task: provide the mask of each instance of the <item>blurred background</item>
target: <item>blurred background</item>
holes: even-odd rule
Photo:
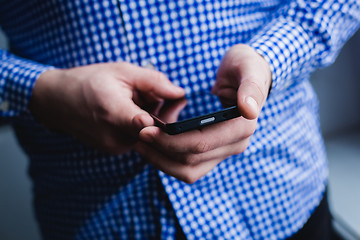
[[[330,168],[330,179],[329,190],[330,204],[337,229],[348,239],[360,239],[360,128],[360,31],[345,46],[335,63],[330,67],[312,74],[312,82],[320,100],[320,108],[321,126],[325,138]],[[40,236],[32,207],[31,183],[27,174],[28,161],[22,151],[18,146],[12,130],[9,126],[0,126],[0,240],[39,240]],[[0,30],[0,48],[7,48],[7,41]]]

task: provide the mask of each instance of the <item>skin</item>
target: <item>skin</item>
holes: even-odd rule
[[[121,154],[129,151],[137,140],[139,131],[144,127],[154,124],[152,117],[139,107],[146,103],[168,99],[175,99],[184,96],[184,90],[174,85],[160,72],[135,66],[129,63],[123,62],[121,63],[108,63],[91,65],[69,69],[51,70],[44,72],[35,83],[29,109],[38,121],[47,127],[53,130],[66,133],[89,145],[113,154]]]
[[[251,136],[255,130],[259,113],[266,100],[271,82],[271,73],[267,62],[250,47],[246,45],[240,44],[231,48],[224,57],[218,70],[216,83],[212,91],[222,99],[223,104],[227,105],[238,104],[242,117],[181,134],[172,136],[165,133],[155,126],[152,117],[138,106],[167,99],[176,99],[184,96],[184,91],[174,85],[160,72],[135,66],[129,63],[109,63],[90,65],[71,69],[51,70],[43,73],[36,82],[29,107],[30,110],[37,120],[50,129],[67,133],[87,144],[113,154],[121,154],[133,149],[139,153],[149,162],[166,173],[188,183],[194,183],[226,158],[232,155],[242,153],[247,147]]]
[[[271,72],[267,62],[249,46],[240,44],[231,48],[224,57],[219,67],[215,86],[213,88],[212,92],[220,97],[225,105],[231,105],[237,103],[242,117],[205,127],[199,130],[192,131],[177,135],[169,135],[163,132],[158,128],[153,126],[149,126],[142,129],[139,134],[140,140],[135,146],[135,150],[141,154],[151,163],[166,173],[188,183],[194,183],[212,169],[223,160],[232,155],[241,153],[246,150],[251,136],[255,132],[258,116],[267,98],[271,82]]]

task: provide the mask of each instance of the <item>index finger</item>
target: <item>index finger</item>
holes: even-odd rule
[[[194,130],[176,135],[169,135],[163,132],[157,127],[152,126],[143,128],[140,132],[139,136],[141,140],[155,145],[157,148],[179,153],[189,153],[198,154],[213,150],[219,147],[231,144],[237,142],[246,138],[253,134],[256,124],[256,120],[248,120],[242,117],[234,119],[208,126],[198,130]]]

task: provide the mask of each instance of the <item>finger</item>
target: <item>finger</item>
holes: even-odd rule
[[[259,86],[259,81],[258,81],[251,79],[242,79],[239,88],[237,92],[238,102],[238,106],[240,111],[242,115],[243,116],[248,119],[256,119],[258,116],[262,106],[265,99],[265,95],[263,87]]]
[[[221,103],[224,108],[234,106],[238,105],[237,104],[237,88],[231,87],[223,87],[219,88],[214,88],[212,89],[212,93],[218,96]]]
[[[177,153],[166,151],[166,149],[157,149],[155,146],[155,149],[162,153],[162,154],[170,159],[177,161],[185,165],[196,165],[206,161],[209,161],[211,159],[225,159],[229,157],[230,156],[239,154],[245,151],[247,147],[249,142],[249,138],[240,141],[229,145],[222,146],[213,150],[206,152],[198,154],[188,153],[180,154],[182,153]]]
[[[133,125],[135,126],[138,131],[145,127],[152,126],[154,125],[154,121],[152,117],[147,113],[141,112],[140,112],[134,116],[132,120]]]
[[[176,135],[169,135],[163,132],[158,127],[147,127],[141,130],[139,134],[140,139],[151,144],[159,149],[166,149],[171,152],[186,153],[195,153],[197,154],[207,152],[222,146],[228,145],[239,141],[252,135],[256,126],[256,120],[247,120],[241,117],[237,118],[205,127],[200,130],[194,130]]]
[[[231,99],[233,99],[232,93],[230,90],[234,89],[236,92],[237,104],[242,115],[248,119],[256,119],[258,116],[267,96],[271,82],[271,72],[268,64],[256,51],[249,46],[241,44],[239,44],[232,47],[226,54],[222,60],[217,75],[217,80],[215,85],[213,88],[213,93],[220,96],[220,98],[226,98],[226,94],[231,95]]]
[[[141,129],[148,126],[152,126],[154,125],[154,121],[150,114],[142,109],[138,106],[130,99],[125,98],[121,101],[119,101],[117,109],[118,109],[117,113],[113,114],[114,118],[113,121],[115,125],[124,126],[129,126],[129,132],[133,129],[138,133]]]
[[[143,92],[152,93],[159,97],[166,99],[176,99],[184,96],[185,93],[183,89],[175,85],[162,73],[158,71],[150,69],[140,67],[130,64],[123,63],[125,70],[129,71],[132,77],[133,83],[128,82],[131,86],[133,84],[134,88],[139,91]]]
[[[178,100],[172,103],[163,105],[163,107],[159,113],[159,117],[169,123],[176,122],[178,119],[180,112],[183,110],[187,103],[187,100],[184,98],[180,99],[182,100]]]
[[[145,143],[139,142],[135,145],[134,149],[144,157],[149,162],[159,169],[167,174],[187,183],[193,183],[199,179],[214,168],[218,164],[223,160],[221,159],[213,159],[194,166],[187,166],[175,161],[173,161],[165,156],[160,152],[151,147]]]

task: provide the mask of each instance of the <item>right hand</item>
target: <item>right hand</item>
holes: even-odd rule
[[[143,68],[124,62],[119,63],[110,63],[96,64],[68,69],[49,70],[40,75],[34,86],[29,108],[36,119],[48,128],[66,133],[89,145],[113,154],[119,154],[129,151],[137,140],[139,131],[144,127],[154,125],[153,120],[149,114],[139,107],[144,104],[165,99],[176,99],[184,96],[184,90],[174,85],[161,73],[157,71]]]

